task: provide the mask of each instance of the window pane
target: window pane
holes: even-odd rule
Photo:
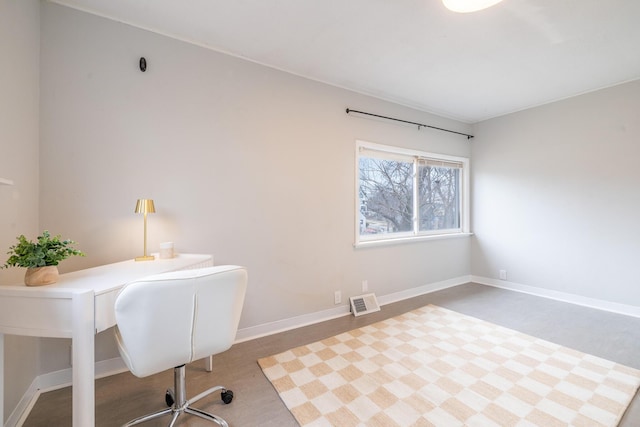
[[[418,167],[419,205],[419,231],[424,231],[454,229],[460,229],[460,199],[459,195],[460,177],[460,169],[434,166],[421,165]]]
[[[380,159],[360,156],[359,164],[360,235],[397,233],[402,232],[411,232],[413,228],[413,162]]]

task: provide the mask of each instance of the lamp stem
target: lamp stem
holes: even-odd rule
[[[144,212],[144,253],[143,251],[144,257],[147,257],[147,214],[148,213]]]
[[[144,220],[144,255],[141,257],[137,257],[136,256],[135,261],[143,261],[154,260],[154,256],[152,255],[147,255],[147,212],[143,212]]]

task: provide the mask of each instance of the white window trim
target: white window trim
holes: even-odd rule
[[[355,171],[354,223],[355,247],[368,247],[389,244],[395,244],[460,237],[470,236],[470,158],[426,152],[381,144],[360,140],[356,140],[354,172]],[[378,235],[363,237],[360,232],[359,174],[359,164],[360,152],[364,149],[378,151],[402,156],[419,157],[458,163],[462,163],[461,176],[461,219],[460,228],[455,230],[439,230],[417,233],[395,233],[391,235]]]

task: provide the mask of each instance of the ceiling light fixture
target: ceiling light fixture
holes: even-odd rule
[[[488,8],[498,3],[503,0],[442,0],[444,5],[450,10],[455,12],[462,13],[474,12]]]

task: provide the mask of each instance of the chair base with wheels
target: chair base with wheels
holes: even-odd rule
[[[233,392],[221,386],[213,387],[187,400],[186,395],[185,364],[174,368],[174,388],[166,390],[165,401],[169,408],[163,409],[134,419],[123,425],[123,427],[129,427],[172,414],[172,418],[169,427],[173,427],[180,415],[184,413],[194,415],[217,424],[222,427],[228,427],[228,423],[220,417],[193,407],[191,405],[209,395],[221,390],[221,400],[226,404],[231,403],[233,396]]]

